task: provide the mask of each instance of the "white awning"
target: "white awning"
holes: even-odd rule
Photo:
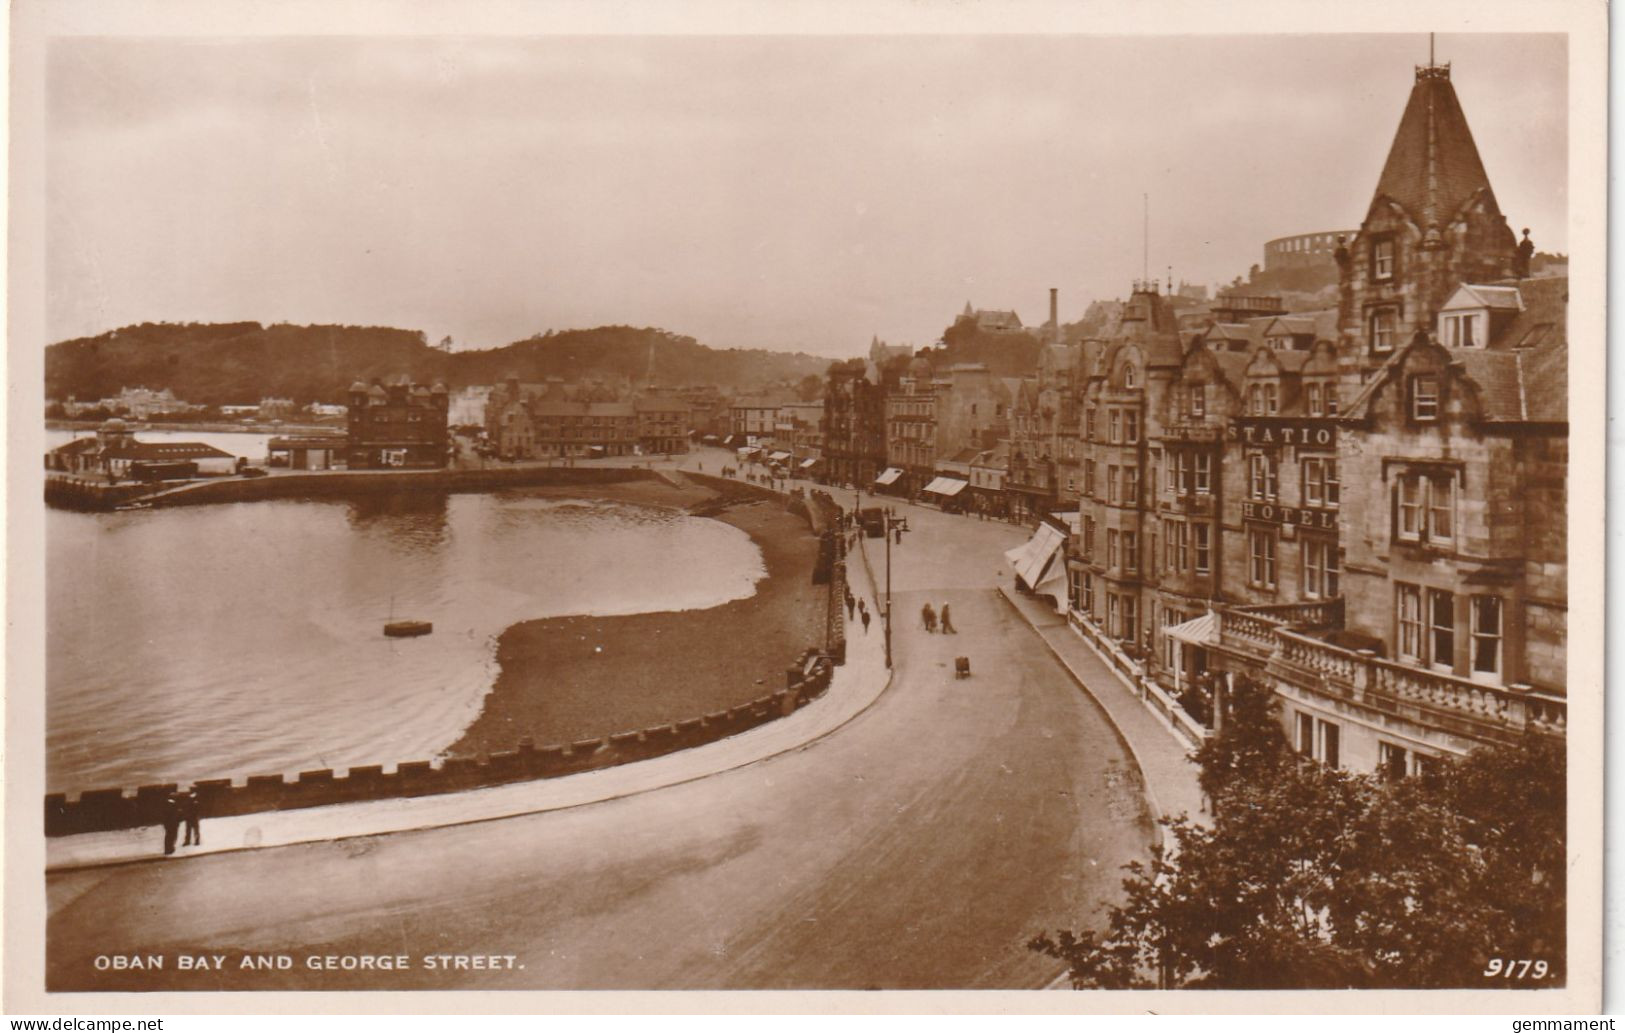
[[[1063,614],[1067,611],[1069,603],[1067,572],[1063,554],[1058,550],[1053,555],[1053,559],[1032,589],[1036,595],[1051,595],[1056,598],[1056,611]]]
[[[817,457],[804,459],[799,465],[802,469],[809,468],[820,461]]]
[[[966,487],[967,481],[946,477],[936,477],[925,487],[924,491],[938,494],[948,497],[955,495]]]
[[[740,447],[737,451],[738,455],[742,457],[753,455],[761,451],[759,448],[752,446],[747,446],[745,447]]]
[[[1065,541],[1065,534],[1048,524],[1041,524],[1030,541],[1025,546],[1007,551],[1006,556],[1014,568],[1017,577],[1032,589],[1045,580],[1044,576],[1052,566],[1060,568],[1064,580],[1064,562],[1060,558],[1060,550]]]
[[[791,459],[791,453],[786,451],[775,451],[770,454],[769,459],[776,462]]]
[[[903,471],[897,468],[887,468],[875,479],[875,483],[881,485],[889,485],[893,483],[902,475]]]
[[[1210,612],[1179,624],[1163,628],[1164,634],[1190,645],[1201,647],[1217,644],[1220,640],[1219,619],[1216,614]]]

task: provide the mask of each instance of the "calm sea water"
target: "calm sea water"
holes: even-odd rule
[[[496,635],[519,620],[574,614],[608,615],[709,607],[751,595],[765,572],[759,550],[743,532],[719,522],[655,508],[549,497],[520,492],[344,502],[270,502],[106,514],[48,513],[47,780],[52,791],[427,759],[452,744],[473,720],[494,679]],[[433,620],[432,636],[403,640],[385,638],[381,626],[391,618]]]

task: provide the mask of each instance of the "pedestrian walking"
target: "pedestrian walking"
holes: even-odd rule
[[[871,621],[871,617],[867,610],[863,610],[860,614],[861,621],[866,636]]]
[[[933,633],[936,629],[936,615],[931,605],[927,602],[922,609],[922,622],[925,629],[928,633]]]
[[[900,547],[901,544],[903,531],[901,527],[894,528],[895,538],[895,544]]]
[[[174,854],[181,821],[180,807],[175,797],[172,793],[164,800],[162,815],[162,824],[164,831],[164,854],[169,855]]]
[[[943,634],[953,634],[958,632],[953,626],[951,621],[949,604],[945,602],[941,608],[940,617],[941,626]]]
[[[855,618],[855,614],[856,600],[852,593],[848,590],[845,597],[845,603],[850,620]]]
[[[181,795],[179,802],[179,812],[184,828],[183,846],[201,846],[200,821],[200,804],[195,788]]]

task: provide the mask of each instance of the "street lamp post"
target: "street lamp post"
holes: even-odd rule
[[[894,532],[900,539],[900,535],[908,531],[906,520],[899,520],[885,513],[883,520],[886,560],[886,594],[883,621],[885,660],[889,670],[892,666],[892,604],[891,549]]]

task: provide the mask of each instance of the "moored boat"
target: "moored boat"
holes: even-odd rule
[[[432,632],[433,626],[431,622],[423,621],[405,620],[407,621],[394,621],[384,624],[384,635],[391,637],[413,637],[426,635]]]

